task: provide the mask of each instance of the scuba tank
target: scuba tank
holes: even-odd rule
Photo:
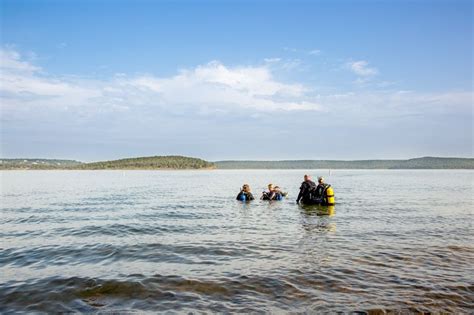
[[[328,186],[326,190],[326,195],[325,197],[327,205],[333,205],[335,204],[335,200],[333,188],[329,185]]]
[[[247,199],[247,197],[245,193],[240,193],[238,197],[238,200],[241,201],[245,202]]]

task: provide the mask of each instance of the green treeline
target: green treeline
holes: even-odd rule
[[[81,170],[146,169],[150,170],[159,169],[271,169],[474,169],[474,158],[450,158],[428,157],[418,158],[406,160],[370,160],[348,161],[324,160],[296,160],[274,161],[226,161],[210,162],[196,158],[180,156],[154,156],[152,157],[141,157],[99,162],[85,163],[72,160],[24,159],[0,159],[0,169],[6,170],[21,169],[43,170],[58,169]]]
[[[218,169],[474,169],[474,159],[470,158],[450,158],[428,157],[424,157],[406,160],[367,160],[347,161],[325,160],[295,160],[273,161],[221,161],[215,162]]]
[[[86,169],[90,170],[109,169],[205,169],[214,168],[214,164],[201,159],[181,156],[154,156],[152,157],[146,157],[130,158],[111,161],[98,162],[81,164],[73,169]]]
[[[99,162],[85,163],[69,160],[26,159],[0,159],[0,169],[19,169],[48,170],[52,169],[65,170],[86,170],[141,169],[147,169],[151,170],[156,169],[209,169],[215,167],[213,163],[205,161],[201,159],[181,156],[155,156],[151,157],[141,157]]]
[[[42,170],[55,169],[63,169],[72,167],[77,166],[84,163],[78,161],[72,160],[45,159],[0,159],[0,170],[17,169],[21,170],[22,169]]]

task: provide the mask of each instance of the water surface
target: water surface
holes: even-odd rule
[[[0,312],[135,312],[140,313],[161,311],[262,312],[338,312],[441,312],[472,313],[474,308],[473,175],[473,171],[391,171],[333,170],[326,180],[334,187],[337,205],[334,209],[297,206],[295,200],[304,171],[292,170],[221,170],[213,171],[1,171],[0,254]],[[270,181],[289,192],[289,197],[281,202],[256,201],[246,204],[234,200],[242,183],[249,183],[257,197]],[[329,175],[327,171],[310,171],[314,175]]]

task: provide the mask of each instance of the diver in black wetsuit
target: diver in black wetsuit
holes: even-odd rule
[[[281,191],[280,187],[279,186],[275,186],[274,189],[275,195],[276,193],[276,198],[274,199],[278,200],[282,200],[288,196],[288,193],[286,192]]]
[[[280,201],[288,194],[283,192],[282,192],[278,186],[274,186],[273,184],[269,184],[268,187],[268,192],[263,191],[261,198],[259,199],[264,200],[276,200]]]
[[[300,191],[297,198],[296,203],[300,203],[300,200],[304,203],[308,204],[311,203],[311,192],[313,192],[316,188],[316,184],[312,181],[310,176],[308,175],[304,175],[304,182],[302,182],[300,189]]]
[[[254,197],[251,192],[248,184],[244,184],[241,190],[237,196],[236,199],[242,201],[247,201],[254,200]]]
[[[321,176],[319,177],[318,178],[318,185],[316,188],[314,192],[314,197],[317,202],[323,205],[333,205],[334,203],[334,194],[332,189],[330,185],[324,182],[324,178]],[[328,192],[329,191],[332,193],[328,194]]]
[[[274,185],[272,184],[268,184],[268,192],[264,191],[260,199],[263,200],[274,200],[276,195],[275,194]]]

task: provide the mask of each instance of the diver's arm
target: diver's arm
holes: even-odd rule
[[[299,202],[303,195],[304,191],[305,190],[303,185],[301,185],[299,194],[298,194],[296,202],[299,203]]]
[[[302,191],[301,189],[297,197],[296,203],[300,203],[299,202],[302,196]]]

